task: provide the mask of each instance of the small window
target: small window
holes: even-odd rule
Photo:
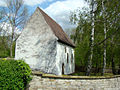
[[[73,54],[71,54],[71,63],[73,63]]]
[[[67,63],[69,63],[69,54],[67,52]]]
[[[65,54],[66,52],[66,46],[65,48]]]
[[[62,74],[64,74],[64,62],[62,65]]]

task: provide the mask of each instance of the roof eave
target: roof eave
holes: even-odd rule
[[[75,45],[72,45],[67,43],[60,40],[56,40],[61,43],[69,46],[73,48],[75,48]]]

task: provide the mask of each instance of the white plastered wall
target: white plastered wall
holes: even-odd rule
[[[70,46],[63,44],[59,42],[57,42],[57,52],[56,61],[56,65],[59,71],[59,75],[63,74],[62,73],[62,64],[64,64],[64,74],[70,74],[75,72],[75,67],[74,54],[74,49]],[[68,63],[67,60],[67,52],[68,54]],[[71,60],[73,54],[73,58],[71,62]],[[66,51],[65,49],[66,47]]]

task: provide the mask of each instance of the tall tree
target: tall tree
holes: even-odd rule
[[[93,48],[94,43],[94,39],[95,27],[95,13],[94,15],[95,7],[95,1],[93,0],[90,1],[91,13],[91,23],[92,21],[91,26],[91,32],[90,45],[90,55],[88,59],[88,63],[87,68],[86,75],[89,76],[91,71],[92,65],[93,56],[93,52],[94,46]]]
[[[91,25],[90,27],[91,23],[90,14],[89,9],[84,7],[85,8],[75,10],[71,15],[71,19],[70,17],[71,22],[76,23],[77,23],[77,26],[73,33],[72,33],[71,37],[76,45],[75,52],[75,57],[76,63],[75,61],[76,67],[77,68],[82,68],[80,67],[84,68],[81,70],[82,69],[78,69],[81,71],[85,70],[86,63],[86,59],[88,56],[89,43],[90,33]]]
[[[6,6],[7,7],[2,8],[4,11],[5,16],[4,19],[6,19],[6,22],[11,25],[12,29],[12,33],[10,39],[11,40],[10,45],[10,57],[13,57],[13,51],[12,53],[13,49],[13,47],[14,41],[18,38],[16,37],[15,36],[15,32],[16,28],[22,29],[23,28],[26,21],[28,17],[28,11],[25,5],[24,4],[23,0],[5,0]]]
[[[106,17],[105,19],[106,15],[105,4],[105,0],[102,0],[102,10],[103,18],[104,22],[103,20],[104,24],[104,27],[103,25],[104,31],[104,38],[105,40],[107,36],[106,33],[107,35],[106,24]],[[103,76],[105,72],[106,64],[106,40],[104,43],[104,49],[103,62],[102,75]]]
[[[111,68],[112,66],[113,74],[117,73],[116,72],[116,68],[118,68],[120,60],[119,58],[120,40],[119,38],[120,34],[120,1],[118,0],[96,0],[87,0],[85,1],[89,1],[89,5],[91,8],[88,10],[91,10],[91,13],[90,12],[86,12],[91,14],[90,15],[85,15],[83,10],[79,10],[72,16],[73,22],[77,21],[77,25],[78,25],[74,33],[71,35],[77,45],[76,44],[75,54],[76,62],[77,66],[86,66],[85,63],[88,62],[87,72],[86,75],[90,75],[91,69],[92,67],[92,72],[94,69],[99,71],[96,71],[100,73],[101,71],[101,75],[104,75],[106,67],[109,68],[109,67]],[[93,10],[92,8],[93,2],[92,4],[93,1],[94,3]],[[89,55],[89,59],[87,61],[86,59]],[[94,15],[94,19],[93,17]],[[90,17],[92,18],[89,18]],[[86,53],[87,52],[89,53]],[[96,68],[98,69],[95,69]]]

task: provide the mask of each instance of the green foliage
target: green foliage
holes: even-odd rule
[[[15,50],[16,42],[13,42],[12,54],[13,55],[12,58],[16,57],[15,56]]]
[[[10,57],[10,47],[9,42],[10,44],[8,37],[6,36],[0,36],[0,58],[3,58]],[[15,55],[15,48],[16,42],[13,42],[13,49],[12,47],[13,51],[13,57],[11,57],[12,59]]]
[[[89,38],[86,37],[84,40],[83,42],[83,40],[78,44],[77,45],[75,49],[75,60],[76,62],[75,61],[76,66],[86,66],[86,59],[88,59],[88,55],[89,45],[89,41],[88,43]]]
[[[7,39],[6,41],[7,37],[4,37],[4,40],[2,36],[0,36],[0,58],[2,58],[9,57],[10,53],[9,48],[6,42],[7,42]]]
[[[103,66],[104,50],[104,46],[106,49],[106,55],[107,53],[106,60],[106,68],[115,68],[117,72],[117,69],[120,69],[120,53],[119,55],[120,49],[120,27],[120,0],[112,0],[108,1],[104,0],[93,0],[95,1],[95,8],[94,15],[95,13],[94,20],[95,18],[94,25],[94,30],[95,28],[94,37],[93,55],[92,64],[92,68],[95,69],[95,73],[101,73]],[[91,41],[90,38],[91,34],[91,22],[92,22],[91,18],[91,14],[90,9],[92,8],[87,9],[83,8],[81,11],[81,9],[77,9],[77,10],[71,13],[70,21],[75,24],[77,24],[77,27],[73,32],[71,36],[71,37],[76,45],[75,52],[75,60],[77,68],[83,66],[81,67],[86,67],[86,65],[90,62],[86,62],[90,59],[87,58],[90,56],[90,47],[89,45]],[[104,23],[106,26],[106,31],[107,29],[106,35],[108,39],[106,39],[106,46],[103,41],[100,45],[99,43],[105,39],[104,27]],[[92,2],[93,4],[92,0],[87,0],[85,1],[89,1],[88,3],[89,7]],[[104,4],[105,10],[104,14],[103,11],[104,11],[102,6]],[[80,68],[79,69],[80,71]]]
[[[31,70],[28,64],[27,65],[24,61],[20,60],[15,61],[17,60],[0,60],[0,90],[9,90],[7,89],[12,90],[24,90],[24,89],[27,84],[31,79],[30,74],[31,74]]]
[[[75,22],[76,21],[77,24],[78,22],[78,24],[77,28],[72,32],[74,32],[71,36],[71,40],[72,38],[75,44],[76,44],[75,53],[75,61],[76,67],[80,67],[81,66],[85,67],[86,66],[86,62],[88,58],[89,52],[89,48],[90,50],[89,46],[90,32],[90,27],[91,29],[90,22],[89,14],[86,8],[83,8],[83,11],[81,11],[78,10],[74,13],[72,13],[71,17],[74,17],[70,19],[72,20],[72,19],[76,18],[78,19],[76,20],[76,19],[71,22],[73,22],[74,21],[74,24]],[[77,13],[78,11],[80,12],[78,13]],[[77,15],[74,15],[75,14]]]
[[[0,58],[10,57],[9,56],[10,52],[8,48],[7,51],[3,46],[2,44],[0,47]]]

